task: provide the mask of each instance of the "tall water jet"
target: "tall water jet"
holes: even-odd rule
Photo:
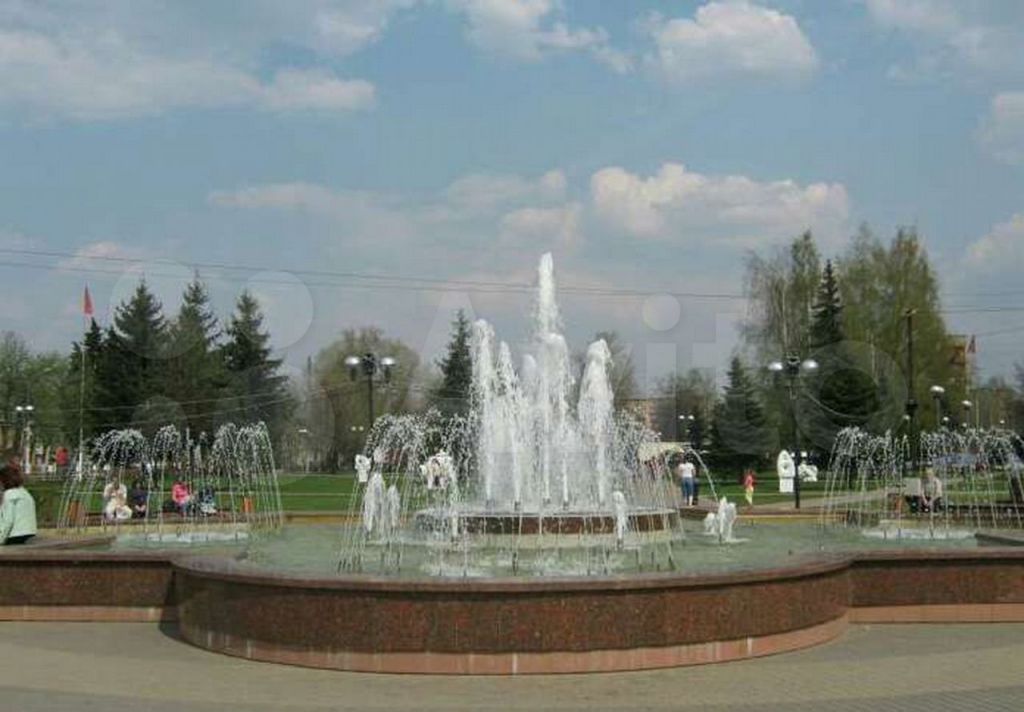
[[[596,482],[598,504],[605,505],[608,482],[608,453],[613,417],[613,404],[614,396],[608,376],[611,359],[611,353],[605,341],[602,339],[595,342],[588,348],[586,365],[581,385],[578,412],[584,438],[584,446],[593,456],[593,466]]]
[[[344,531],[339,568],[356,571],[414,561],[431,574],[468,576],[478,571],[603,573],[626,565],[656,568],[672,566],[672,547],[683,537],[675,500],[675,489],[664,468],[641,460],[640,452],[657,442],[656,435],[624,412],[616,415],[610,373],[612,362],[609,346],[601,339],[588,346],[577,398],[573,398],[575,379],[569,346],[562,334],[551,255],[540,258],[531,334],[517,374],[511,347],[496,338],[493,327],[483,319],[473,323],[470,344],[473,372],[468,414],[446,418],[435,412],[420,416],[384,416],[374,424],[365,448],[381,466],[368,481],[365,455],[358,458],[359,482],[351,521],[375,519],[382,491],[395,491],[404,510],[387,533],[363,526],[360,534]],[[379,547],[417,550],[415,556],[367,556]]]

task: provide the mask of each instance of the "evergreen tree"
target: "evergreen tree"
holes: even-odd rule
[[[715,407],[712,431],[712,463],[718,468],[736,470],[760,464],[773,447],[773,437],[754,385],[739,358],[733,357],[723,397]]]
[[[104,334],[94,319],[90,319],[90,324],[81,342],[74,342],[68,361],[68,367],[62,397],[62,408],[64,431],[77,442],[81,414],[81,427],[84,438],[88,440],[100,432],[108,414],[97,407],[105,400],[101,393],[100,367],[105,355],[105,345]],[[83,379],[83,361],[85,368]]]
[[[852,344],[845,342],[842,315],[843,310],[838,282],[830,260],[822,274],[810,329],[810,342],[819,365],[817,373],[805,381],[810,397],[801,400],[798,416],[803,437],[807,440],[806,447],[812,447],[830,453],[835,436],[840,429],[851,426],[865,426],[878,409],[878,390],[870,371],[870,363],[864,362]]]
[[[217,320],[212,310],[207,289],[197,274],[184,290],[182,303],[177,316],[170,328],[170,346],[164,375],[166,394],[180,404],[187,426],[196,434],[203,432],[213,434],[216,399],[226,384],[222,355],[217,348],[217,341],[220,335]]]
[[[161,394],[167,341],[167,327],[160,302],[142,279],[131,298],[117,307],[112,327],[108,328],[102,357],[98,366],[99,406],[110,415],[109,422],[111,426],[146,425],[143,407],[150,398]]]
[[[813,309],[813,316],[810,329],[810,345],[813,350],[838,343],[843,340],[841,320],[842,307],[838,285],[831,260],[828,260],[819,285],[817,299]]]
[[[276,441],[291,409],[286,384],[287,378],[277,373],[282,361],[271,357],[270,336],[263,328],[263,317],[257,300],[250,292],[244,291],[237,300],[235,312],[232,316],[226,332],[227,341],[221,349],[227,373],[227,396],[224,411],[219,414],[224,421],[250,422],[263,420],[267,425]]]
[[[470,325],[464,311],[460,309],[452,323],[452,335],[445,355],[438,363],[442,376],[442,381],[434,394],[434,401],[440,411],[447,414],[462,413],[467,411],[472,379],[472,361],[470,349]]]

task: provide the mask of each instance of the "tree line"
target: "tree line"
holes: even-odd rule
[[[713,467],[723,470],[765,465],[783,445],[790,447],[799,435],[803,448],[826,456],[839,429],[853,424],[875,432],[905,428],[904,409],[910,396],[919,403],[919,423],[932,426],[938,417],[928,387],[937,383],[946,389],[939,407],[956,419],[959,401],[968,396],[968,374],[952,362],[953,340],[942,317],[938,281],[918,234],[904,229],[885,242],[863,227],[843,252],[825,258],[810,232],[771,253],[751,253],[745,268],[749,311],[741,326],[742,337],[720,385],[714,371],[692,369],[664,377],[653,394],[640,398],[630,352],[614,332],[600,332],[613,353],[612,383],[618,409],[647,404],[645,413],[666,440],[688,440],[702,450]],[[345,358],[371,353],[396,359],[390,380],[375,383],[375,414],[438,409],[451,415],[467,410],[472,377],[470,322],[462,311],[456,315],[446,350],[437,361],[424,367],[417,351],[375,327],[349,329],[308,359],[302,377],[284,377],[256,297],[243,291],[226,320],[217,319],[204,282],[197,275],[185,286],[179,310],[170,316],[144,281],[116,309],[106,329],[92,320],[69,354],[33,354],[18,336],[8,331],[0,339],[0,406],[7,441],[18,424],[14,414],[18,403],[33,402],[35,431],[48,443],[76,444],[80,425],[86,439],[111,428],[138,427],[148,431],[172,422],[195,433],[212,433],[222,422],[263,420],[269,424],[281,461],[314,469],[347,469],[364,442],[370,419],[365,376],[353,378]],[[986,386],[1012,424],[1024,424],[1024,369],[1018,367],[1016,385],[995,378]],[[818,370],[798,376],[795,402],[790,402],[785,380],[767,370],[766,364],[792,356],[817,361]],[[913,311],[914,383],[907,377],[907,313]],[[582,372],[583,357],[577,354],[573,366]]]
[[[671,378],[662,389],[678,413],[681,406],[697,415],[693,441],[704,450],[715,467],[731,469],[768,465],[775,452],[796,443],[826,461],[838,430],[854,425],[875,432],[908,433],[907,401],[915,401],[918,426],[934,428],[940,418],[935,406],[958,421],[961,401],[969,396],[971,376],[954,358],[954,339],[943,320],[938,281],[917,231],[902,228],[886,243],[863,226],[843,253],[824,259],[812,234],[807,232],[772,254],[751,253],[745,270],[749,313],[741,326],[742,342],[732,358],[721,393],[699,371]],[[1018,425],[1024,415],[1024,371],[1018,367],[1019,390],[999,379],[989,386],[1004,394],[1003,411]],[[787,376],[768,370],[767,364],[789,358],[816,362],[817,370],[801,370],[794,380],[794,401],[790,401]],[[930,394],[931,385],[940,385],[946,390],[937,403]],[[913,338],[913,382],[909,373],[909,352]]]

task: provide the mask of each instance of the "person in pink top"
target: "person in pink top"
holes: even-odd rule
[[[171,493],[173,502],[178,509],[182,516],[185,516],[192,500],[192,496],[188,485],[178,478],[173,484]]]

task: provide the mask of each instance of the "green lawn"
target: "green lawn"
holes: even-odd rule
[[[287,512],[329,512],[342,513],[350,511],[352,505],[351,497],[356,487],[355,473],[321,474],[283,473],[278,477],[283,508]],[[29,483],[29,488],[36,500],[39,520],[44,526],[56,522],[61,502],[62,484],[53,482]],[[792,494],[779,494],[777,478],[766,473],[759,476],[754,500],[755,504],[768,504],[793,501]],[[727,482],[716,481],[716,489],[719,496],[726,495],[731,501],[742,503],[744,495],[742,486],[731,480]],[[803,497],[820,497],[824,492],[824,482],[805,484],[802,489]],[[99,486],[91,496],[89,511],[99,512],[102,505]],[[712,497],[707,482],[702,480],[700,494],[703,502],[708,503]]]
[[[356,486],[356,477],[354,473],[329,474],[315,474],[285,473],[278,477],[283,508],[287,512],[305,512],[316,511],[345,512],[350,509],[351,496]]]

